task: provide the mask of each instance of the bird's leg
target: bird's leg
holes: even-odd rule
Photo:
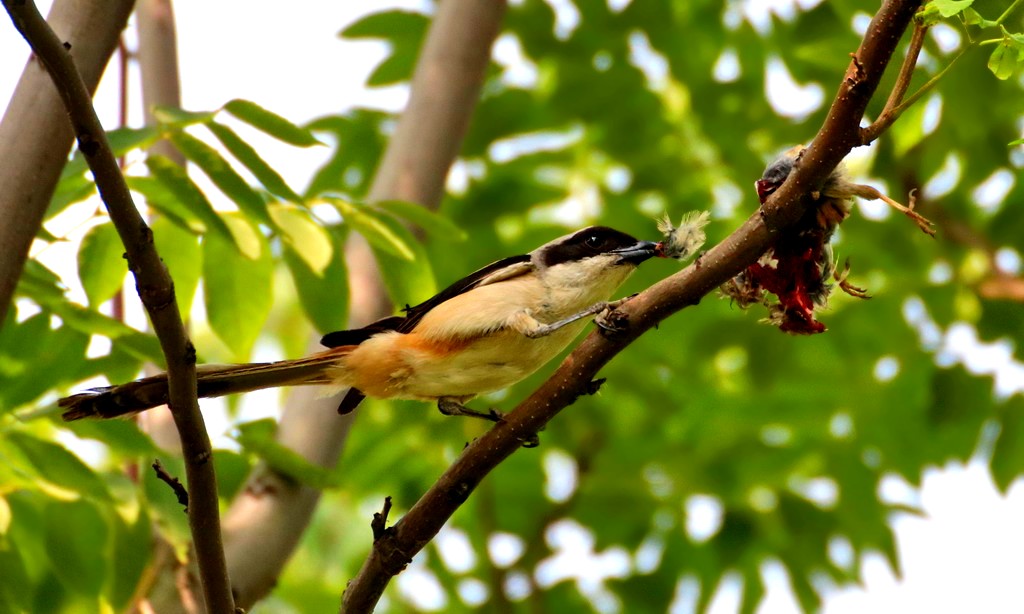
[[[601,301],[575,314],[551,323],[542,323],[525,310],[517,313],[511,318],[509,324],[513,329],[529,338],[534,339],[546,336],[568,325],[576,322],[584,318],[607,312],[613,311],[632,297],[633,296],[610,302]]]
[[[833,276],[842,291],[851,296],[862,299],[870,299],[871,295],[868,294],[866,289],[855,286],[847,280],[850,272],[850,263],[847,259],[843,272],[841,273],[835,268],[833,272]]]
[[[525,336],[532,339],[544,337],[568,325],[607,309],[608,303],[600,302],[582,311],[552,323],[543,323],[533,317],[529,311],[521,311],[512,316],[510,322],[511,328]]]
[[[865,185],[856,185],[855,195],[870,200],[879,199],[912,219],[922,231],[930,236],[935,236],[935,231],[932,222],[915,211],[914,208],[916,202],[916,198],[912,190],[910,194],[909,206],[905,206],[885,195],[873,187]]]
[[[500,412],[492,408],[486,412],[481,412],[467,407],[454,398],[438,398],[438,408],[441,413],[448,416],[462,416],[483,419],[491,422],[498,423],[504,421],[504,415]],[[523,448],[536,448],[539,444],[539,439],[538,434],[534,433],[527,436],[521,436],[521,442]]]
[[[445,397],[438,399],[438,408],[441,413],[448,416],[461,416],[478,418],[497,423],[503,419],[503,414],[495,409],[491,409],[486,412],[478,411],[467,407],[458,401],[452,398]]]
[[[603,334],[608,335],[612,335],[623,332],[627,329],[628,317],[624,314],[617,311],[618,307],[635,297],[636,293],[618,300],[606,304],[605,309],[601,310],[596,316],[594,322]]]

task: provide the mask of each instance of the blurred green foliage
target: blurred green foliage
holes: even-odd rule
[[[803,609],[816,609],[824,586],[856,582],[863,553],[879,552],[899,568],[889,518],[915,509],[879,497],[879,483],[889,475],[919,486],[925,468],[976,457],[987,460],[1004,491],[1024,470],[1024,401],[995,393],[992,374],[969,372],[942,341],[952,326],[971,327],[985,343],[1008,341],[1015,352],[1024,332],[1020,297],[999,291],[1021,280],[995,266],[1024,252],[1024,188],[1014,175],[1024,162],[1019,139],[1021,11],[1003,16],[1005,1],[934,2],[935,36],[929,36],[911,91],[964,54],[933,90],[851,167],[856,175],[876,179],[894,198],[921,187],[917,206],[939,226],[932,241],[899,215],[853,215],[836,238],[836,252],[853,263],[853,281],[875,295],[869,302],[838,296],[823,317],[829,332],[814,337],[788,337],[714,295],[666,321],[608,366],[601,394],[581,399],[541,433],[541,448],[517,453],[491,475],[445,529],[470,544],[474,556],[461,558],[434,544],[413,565],[439,581],[446,611],[504,610],[664,612],[683,578],[697,580],[702,610],[726,575],[743,583],[743,611],[753,611],[764,592],[763,566],[780,562]],[[350,229],[365,235],[383,263],[394,304],[413,303],[486,262],[528,250],[572,227],[598,222],[653,239],[655,215],[711,208],[710,244],[730,233],[757,207],[751,184],[775,153],[814,136],[874,3],[836,0],[778,14],[755,14],[756,3],[572,1],[557,11],[541,0],[523,0],[510,6],[480,103],[439,216],[398,203],[363,203],[393,117],[363,109],[298,126],[248,101],[235,100],[216,112],[160,111],[157,126],[114,132],[111,142],[124,153],[168,137],[239,213],[220,214],[192,177],[163,157],[147,158],[148,175],[130,179],[132,188],[159,216],[153,233],[187,311],[202,280],[209,328],[227,345],[199,350],[227,360],[246,360],[261,334],[298,353],[305,335],[343,326],[348,298],[342,249]],[[62,425],[51,408],[55,398],[96,374],[123,381],[160,355],[155,340],[98,310],[125,280],[120,251],[108,224],[99,224],[83,240],[77,269],[90,306],[70,303],[62,280],[34,261],[18,287],[28,317],[9,316],[0,332],[0,576],[0,611],[91,611],[126,607],[153,555],[152,528],[182,551],[188,536],[184,517],[168,489],[145,470],[134,484],[122,467],[150,461],[157,448],[129,422]],[[368,402],[337,469],[315,468],[272,442],[273,425],[255,422],[238,430],[242,451],[215,454],[226,504],[257,457],[294,479],[328,489],[313,524],[274,593],[257,612],[331,610],[370,548],[368,521],[385,494],[395,497],[395,519],[417,499],[484,425],[440,416],[424,404]],[[371,87],[408,81],[428,21],[423,15],[384,11],[347,27],[346,37],[387,39],[392,51],[370,78]],[[222,119],[226,113],[293,147],[327,143],[333,153],[305,190],[292,187]],[[596,554],[627,562],[604,583],[556,581],[544,563],[560,551],[553,527],[581,526]],[[50,218],[94,193],[78,155],[68,164],[49,213]],[[777,60],[800,87],[818,85],[823,102],[802,110],[812,91],[775,100],[779,76],[766,69]],[[92,467],[59,446],[69,434],[102,444],[106,460]],[[519,537],[519,556],[498,566],[487,546],[500,533]],[[677,270],[670,262],[646,264],[624,291],[636,291]],[[547,369],[506,393],[478,401],[510,408],[542,380]],[[381,611],[408,611],[423,604],[392,585]],[[111,339],[107,355],[86,357],[91,334]],[[577,481],[555,498],[548,489],[569,474]],[[868,110],[879,114],[894,67]],[[715,523],[696,531],[695,516],[710,510]],[[836,543],[849,545],[853,559],[829,556]],[[427,231],[420,243],[405,223]]]

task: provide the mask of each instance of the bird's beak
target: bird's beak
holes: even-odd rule
[[[619,263],[629,263],[637,265],[650,258],[657,255],[657,243],[646,241],[638,241],[634,245],[614,250],[610,252],[619,256]]]

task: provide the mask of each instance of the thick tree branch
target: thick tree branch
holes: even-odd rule
[[[3,322],[34,237],[38,232],[72,143],[72,137],[62,103],[49,77],[33,57],[27,63],[0,124],[0,207],[0,295],[0,327]],[[72,44],[72,55],[89,90],[94,90],[131,12],[133,0],[56,0],[48,19],[62,39]]]
[[[63,43],[49,27],[32,2],[27,0],[2,0],[16,27],[49,72],[66,107],[79,145],[94,175],[98,189],[125,247],[129,268],[135,276],[138,293],[149,315],[168,363],[170,402],[181,438],[190,495],[189,517],[193,540],[202,578],[207,612],[232,613],[234,608],[221,542],[217,491],[210,444],[196,398],[195,351],[185,332],[175,299],[172,280],[154,248],[152,233],[137,210],[93,107],[90,93]]]
[[[359,573],[345,591],[342,613],[371,612],[391,578],[399,572],[436,534],[480,482],[499,463],[520,448],[521,441],[535,433],[585,391],[602,366],[635,339],[671,314],[693,304],[756,260],[771,244],[779,231],[797,222],[813,204],[809,197],[853,148],[861,144],[859,122],[899,41],[920,4],[920,0],[887,0],[871,23],[859,49],[855,53],[821,129],[787,181],[762,208],[729,237],[689,267],[642,292],[620,309],[629,320],[628,330],[612,339],[592,332],[544,384],[485,435],[474,441],[387,535],[377,541]]]

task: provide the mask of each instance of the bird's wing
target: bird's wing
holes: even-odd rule
[[[390,316],[358,329],[331,332],[322,337],[321,344],[327,347],[336,347],[344,345],[358,345],[372,336],[381,332],[392,331],[407,333],[413,329],[429,311],[454,297],[481,286],[495,283],[523,275],[534,270],[530,255],[520,255],[503,259],[486,266],[457,281],[429,299],[415,306],[405,308],[405,316]],[[349,390],[338,408],[340,415],[352,412],[366,396],[361,391],[354,388]]]
[[[457,281],[429,299],[415,306],[405,308],[405,316],[390,316],[358,329],[331,332],[322,337],[321,344],[327,347],[336,347],[344,345],[358,345],[370,337],[381,332],[392,331],[407,333],[413,329],[427,313],[447,300],[481,286],[488,285],[523,275],[533,270],[533,266],[530,255],[520,255],[503,259],[486,266]]]
[[[530,255],[518,255],[497,261],[474,272],[449,286],[426,301],[415,306],[405,309],[406,316],[404,321],[396,330],[405,333],[411,331],[429,311],[443,303],[457,296],[484,285],[488,285],[525,274],[533,270],[533,266]]]

